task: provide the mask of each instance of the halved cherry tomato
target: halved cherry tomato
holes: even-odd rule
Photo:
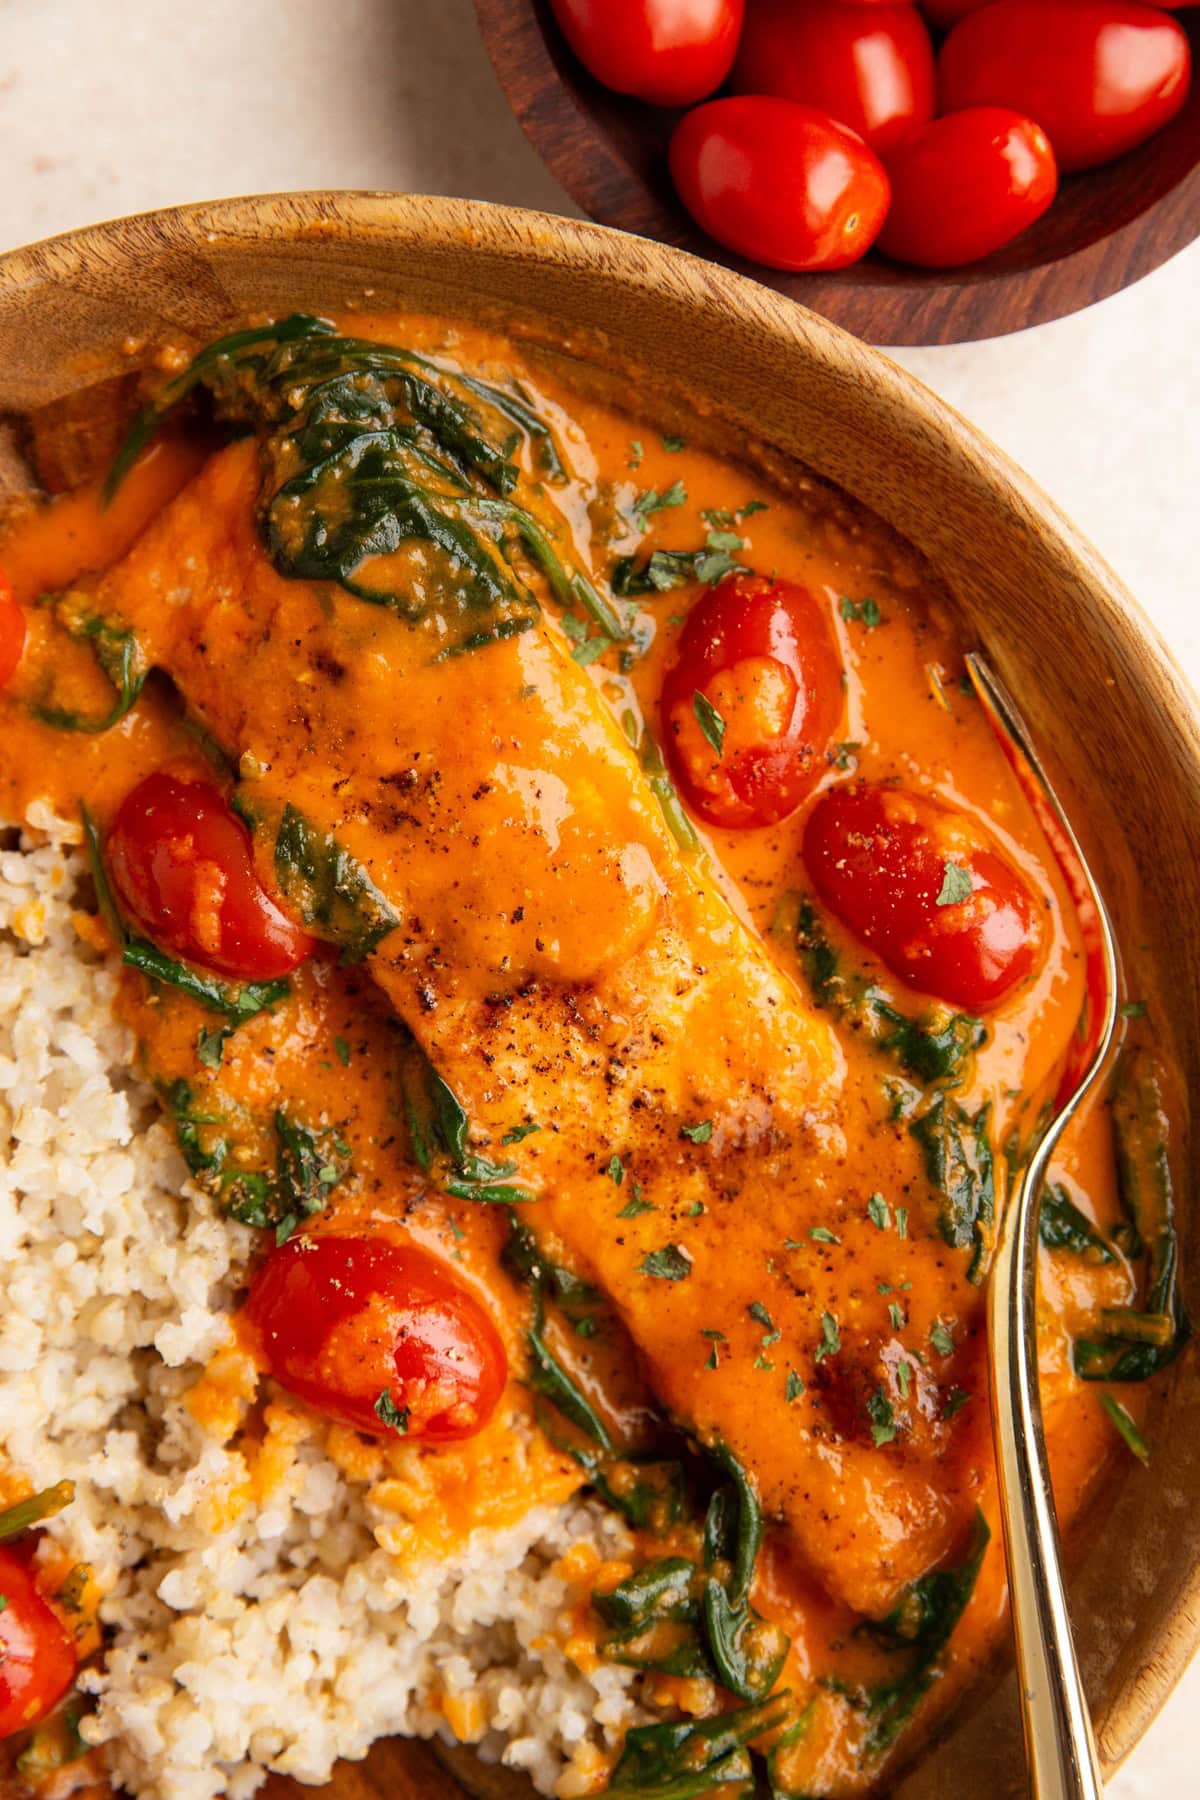
[[[41,1594],[27,1564],[11,1550],[0,1547],[0,1595],[5,1603],[0,1610],[0,1740],[40,1722],[61,1698],[74,1678],[77,1660],[72,1638]]]
[[[711,101],[688,112],[673,133],[670,148],[670,169],[682,202],[700,226],[723,245],[766,266],[791,270],[844,267],[860,258],[874,241],[886,212],[891,188],[879,158],[857,134],[817,110],[794,101],[766,96],[736,96]]]
[[[107,840],[106,857],[109,874],[122,905],[158,947],[212,970],[239,979],[269,979],[290,973],[315,950],[317,941],[285,914],[262,887],[253,866],[249,832],[214,785],[157,772],[143,780],[121,803]]]
[[[892,204],[876,247],[886,255],[903,262],[933,268],[951,268],[988,255],[1014,239],[1051,205],[1057,190],[1057,172],[1051,144],[1038,124],[1004,108],[978,107],[943,116],[894,151],[887,162],[893,193]]]
[[[1128,0],[997,0],[957,24],[943,44],[938,63],[939,98],[943,112],[981,105],[1007,106],[1039,122],[1052,143],[1060,172],[1074,171],[1103,163],[1135,146],[1168,122],[1183,106],[1190,82],[1190,47],[1182,27],[1158,9]]]
[[[928,30],[914,6],[902,3],[865,9],[835,0],[751,0],[731,81],[736,93],[782,96],[818,108],[857,133],[882,154],[933,118],[935,97],[934,58]]]
[[[611,89],[663,106],[687,106],[710,95],[727,76],[736,50],[745,0],[550,0],[554,14],[573,51],[596,78]]]
[[[1035,902],[1025,882],[980,827],[967,816],[912,791],[862,784],[835,787],[821,798],[806,825],[803,852],[808,873],[824,903],[904,981],[952,1005],[978,1011],[993,1007],[1036,965],[1042,943]]]
[[[26,623],[23,609],[14,597],[11,583],[6,572],[0,567],[0,691],[5,687],[17,669],[23,653],[26,639]]]
[[[488,1422],[503,1392],[508,1367],[502,1341],[482,1305],[435,1257],[418,1247],[379,1238],[325,1234],[294,1238],[268,1258],[254,1279],[247,1304],[248,1317],[260,1332],[268,1367],[280,1384],[322,1413],[368,1434],[444,1442],[472,1437]]]
[[[837,729],[843,706],[842,670],[826,615],[814,596],[796,583],[753,576],[731,576],[693,606],[681,635],[677,655],[663,682],[661,701],[664,738],[673,773],[692,808],[713,825],[746,828],[773,824],[792,812],[813,786],[824,765],[824,755]]]

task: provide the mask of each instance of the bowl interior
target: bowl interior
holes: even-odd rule
[[[1062,776],[1126,941],[1150,946],[1140,977],[1187,1090],[1200,1082],[1200,886],[1195,879],[1196,818],[1200,817],[1200,729],[1191,695],[1149,626],[1110,572],[1029,480],[935,397],[877,353],[764,288],[677,252],[568,221],[470,203],[379,195],[315,194],[223,202],[114,222],[0,258],[0,412],[19,412],[124,367],[129,338],[214,333],[240,313],[408,305],[446,313],[501,314],[598,362],[638,371],[727,427],[733,441],[756,440],[806,464],[870,507],[928,557],[961,609],[967,633],[986,651],[1018,698],[1053,769]],[[1200,1374],[1185,1355],[1153,1426],[1154,1459],[1148,1470],[1131,1466],[1071,1591],[1105,1761],[1118,1762],[1150,1720],[1200,1638]],[[995,1689],[895,1790],[907,1800],[936,1800],[987,1766],[992,1796],[1025,1790],[1012,1680]],[[1200,1264],[1200,1212],[1181,1218],[1185,1287]]]
[[[666,149],[677,114],[615,94],[590,77],[566,45],[547,0],[475,0],[484,40],[513,111],[551,171],[590,218],[695,252],[755,277],[876,344],[942,343],[996,336],[1070,313],[1130,284],[1182,249],[1200,232],[1200,82],[1195,85],[1183,111],[1163,132],[1110,166],[1064,178],[1056,204],[1012,245],[958,272],[907,269],[872,253],[849,270],[789,275],[754,266],[726,251],[695,226],[675,196],[666,163]],[[1200,63],[1200,12],[1178,14]]]

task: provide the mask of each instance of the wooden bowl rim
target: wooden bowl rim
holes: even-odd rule
[[[0,255],[0,323],[7,311],[28,322],[27,308],[43,289],[81,283],[94,295],[118,269],[135,277],[146,246],[138,236],[150,232],[173,256],[190,247],[206,258],[237,248],[310,245],[316,254],[331,239],[420,244],[461,254],[478,248],[518,264],[555,263],[587,279],[665,297],[702,315],[718,311],[769,332],[780,353],[820,358],[844,384],[853,385],[865,374],[909,415],[916,429],[947,441],[988,503],[1014,513],[1075,571],[1112,634],[1130,651],[1144,650],[1138,678],[1168,727],[1200,817],[1200,702],[1159,632],[1123,583],[1037,483],[964,417],[886,355],[781,294],[683,251],[563,217],[485,202],[365,190],[312,190],[240,197],[154,210],[81,228]],[[1180,1578],[1171,1616],[1137,1670],[1108,1698],[1101,1747],[1110,1772],[1130,1752],[1164,1703],[1200,1645],[1200,1570],[1199,1564]],[[80,385],[78,378],[65,380],[61,392]],[[622,254],[635,241],[637,257]]]
[[[502,92],[525,136],[569,197],[597,223],[638,232],[751,276],[878,344],[909,346],[978,341],[1054,321],[1121,292],[1172,259],[1200,235],[1200,149],[1170,187],[1144,196],[1133,210],[1067,248],[1053,248],[1029,266],[1010,266],[1007,249],[958,271],[925,270],[886,263],[886,274],[875,280],[875,260],[843,270],[791,275],[753,265],[708,237],[679,206],[670,204],[624,155],[590,105],[591,90],[604,93],[566,47],[549,41],[545,5],[518,0],[525,13],[514,18],[513,0],[473,0],[482,38]],[[604,94],[604,104],[636,108],[644,103],[616,94]],[[1192,26],[1193,55],[1200,44],[1200,27]],[[1159,228],[1150,234],[1146,222],[1158,218]],[[1069,272],[1075,288],[1063,289]],[[586,162],[579,152],[586,135]],[[1187,30],[1187,13],[1177,20]]]

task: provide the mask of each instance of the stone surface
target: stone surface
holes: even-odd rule
[[[106,217],[177,202],[272,190],[340,186],[458,194],[560,211],[573,210],[511,120],[478,41],[470,0],[206,0],[194,9],[158,0],[0,0],[1,249]],[[1192,562],[1200,476],[1200,352],[1194,325],[1200,309],[1200,243],[1143,283],[1083,314],[1006,339],[945,349],[900,351],[897,358],[981,426],[1033,473],[1128,582],[1196,685],[1200,686],[1200,629]],[[1198,1664],[1109,1792],[1111,1800],[1141,1800],[1196,1791],[1189,1708],[1200,1704]]]

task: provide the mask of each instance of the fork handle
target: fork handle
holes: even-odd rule
[[[1089,1712],[1076,1657],[1061,1567],[1059,1539],[1042,1419],[1036,1350],[1036,1286],[1038,1239],[1038,1203],[1053,1142],[1047,1138],[1032,1156],[1005,1211],[989,1285],[988,1326],[991,1343],[991,1404],[1025,1746],[1033,1800],[1101,1800],[1102,1784]]]

